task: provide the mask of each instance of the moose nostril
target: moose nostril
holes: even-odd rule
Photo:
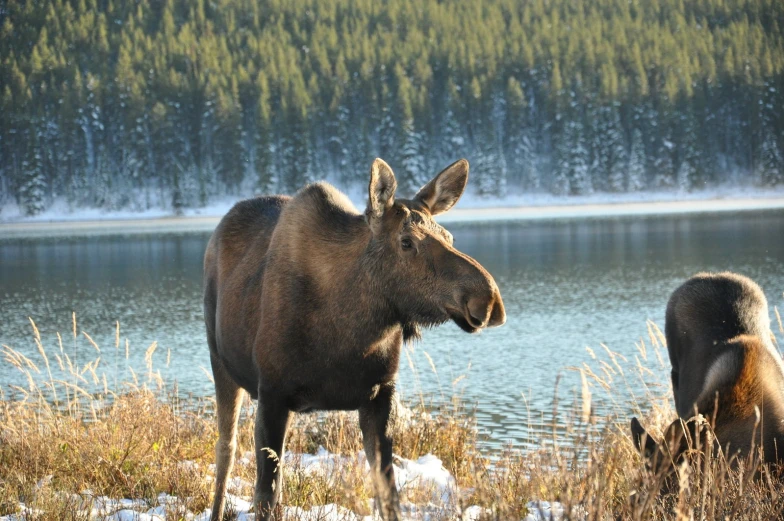
[[[469,317],[470,317],[469,321],[473,326],[478,327],[482,327],[484,324],[484,320],[480,317],[478,317],[473,314],[469,312]]]
[[[476,298],[472,298],[468,300],[466,307],[467,315],[466,318],[472,326],[479,328],[484,327],[487,321],[489,313],[488,312],[488,303],[486,299]]]

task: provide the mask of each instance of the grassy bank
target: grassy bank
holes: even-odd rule
[[[662,498],[657,493],[661,478],[645,472],[628,435],[628,405],[618,404],[617,417],[597,418],[591,415],[591,394],[634,389],[647,424],[656,435],[675,415],[667,401],[658,398],[644,386],[652,365],[663,365],[661,333],[651,324],[649,338],[639,343],[636,359],[629,361],[607,349],[601,354],[590,353],[580,370],[583,384],[573,404],[561,404],[559,435],[544,436],[538,449],[522,450],[513,446],[500,453],[487,453],[482,448],[471,413],[458,400],[435,407],[402,408],[397,428],[395,452],[402,467],[428,453],[437,456],[453,479],[447,486],[423,479],[409,481],[402,489],[403,512],[412,518],[449,519],[532,519],[538,501],[558,501],[563,508],[563,519],[777,519],[784,508],[784,498],[771,470],[751,462],[736,468],[717,458],[703,462],[699,468],[680,467],[680,493]],[[61,520],[103,519],[126,507],[141,512],[158,512],[166,520],[192,519],[210,506],[216,433],[213,401],[206,399],[181,400],[160,382],[150,362],[145,375],[131,375],[128,382],[110,387],[100,369],[101,348],[94,345],[95,360],[76,368],[62,347],[45,350],[36,328],[26,350],[2,346],[3,363],[15,365],[28,384],[4,387],[0,408],[0,517],[16,514],[20,519]],[[284,502],[288,519],[314,519],[310,508],[331,503],[347,509],[330,519],[370,515],[372,493],[361,451],[360,433],[354,413],[298,415],[289,436],[284,469]],[[241,498],[250,498],[255,475],[253,440],[253,404],[248,400],[241,420],[238,452],[231,492]],[[79,335],[74,321],[73,341],[88,342],[90,337]],[[321,464],[313,467],[308,454],[322,454]],[[121,350],[119,331],[113,349]]]

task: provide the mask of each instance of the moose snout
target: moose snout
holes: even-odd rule
[[[506,317],[505,308],[502,300],[500,294],[500,292],[496,291],[495,297],[491,313],[489,322],[488,323],[488,327],[495,327],[504,325],[506,321]]]
[[[503,325],[506,320],[505,308],[499,292],[495,287],[489,295],[481,296],[473,296],[469,298],[466,304],[466,319],[472,327],[478,329],[488,327],[494,327]]]
[[[472,333],[488,327],[502,326],[506,321],[505,309],[500,291],[493,278],[479,263],[470,257],[451,248],[447,247],[443,251],[450,254],[447,261],[442,269],[454,274],[449,283],[452,289],[450,302],[444,303],[447,311],[454,322],[466,332]]]

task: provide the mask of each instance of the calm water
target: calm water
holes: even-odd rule
[[[765,290],[771,305],[781,308],[784,285],[784,211],[691,216],[450,225],[458,248],[476,258],[492,273],[501,289],[509,319],[504,327],[468,336],[451,323],[429,331],[401,362],[400,390],[408,400],[438,400],[458,394],[475,407],[479,424],[496,447],[509,441],[524,442],[551,419],[556,388],[562,414],[579,390],[580,376],[568,367],[589,363],[599,374],[602,363],[591,359],[587,346],[601,356],[604,345],[628,358],[625,379],[615,374],[612,394],[592,384],[594,410],[600,414],[634,409],[633,396],[641,397],[646,389],[631,369],[641,337],[649,346],[646,318],[663,325],[664,307],[669,294],[683,279],[700,270],[734,270],[756,279]],[[200,368],[210,371],[201,308],[201,262],[209,233],[192,233],[0,240],[0,341],[39,361],[28,316],[36,320],[47,353],[60,352],[56,332],[63,333],[65,353],[83,363],[96,357],[98,353],[83,337],[73,342],[71,312],[76,310],[78,332],[87,331],[101,348],[101,367],[109,373],[109,385],[113,384],[115,368],[127,381],[129,364],[144,380],[144,353],[153,341],[158,341],[152,364],[167,381],[176,381],[182,393],[210,394],[213,386]],[[16,370],[0,360],[0,384],[24,384]],[[646,382],[665,382],[668,369],[652,360]],[[122,347],[115,351],[115,320],[121,323]],[[125,360],[125,338],[130,346],[130,360]],[[438,374],[433,373],[427,354],[432,360]]]

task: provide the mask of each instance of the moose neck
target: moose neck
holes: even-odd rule
[[[385,264],[389,262],[389,256],[374,239],[362,216],[358,215],[354,219],[345,221],[339,229],[322,228],[318,248],[311,251],[309,263],[317,279],[317,289],[320,299],[330,302],[329,307],[333,310],[329,318],[343,333],[353,335],[358,343],[375,342],[380,337],[394,333],[396,327],[402,327],[406,319],[390,301],[388,285],[383,282],[385,278]]]
[[[329,278],[322,279],[329,285],[320,288],[324,295],[329,295],[331,309],[340,311],[329,318],[342,334],[347,336],[346,346],[361,350],[377,348],[372,346],[381,346],[385,349],[398,349],[402,340],[417,336],[417,329],[415,325],[408,323],[406,315],[392,302],[390,291],[397,291],[383,281],[390,277],[385,271],[385,263],[389,263],[389,253],[384,252],[374,240],[363,223],[357,230],[350,243],[344,243],[337,246],[343,253],[340,262],[330,265]],[[351,255],[344,255],[350,251]]]
[[[293,282],[304,286],[307,296],[298,303],[298,314],[306,314],[321,337],[327,336],[345,349],[366,349],[368,345],[382,344],[389,347],[403,339],[403,329],[412,330],[400,309],[395,306],[400,285],[405,283],[405,274],[393,275],[391,267],[393,253],[385,248],[383,239],[374,236],[363,215],[340,192],[325,184],[314,184],[305,189],[290,202],[276,229],[273,239],[275,254],[274,263],[280,263],[282,272],[295,273],[288,270],[287,266],[298,266],[296,273],[306,275],[305,282]]]

